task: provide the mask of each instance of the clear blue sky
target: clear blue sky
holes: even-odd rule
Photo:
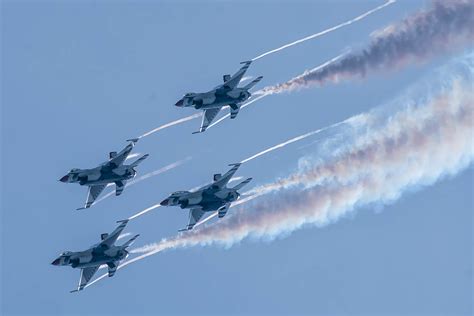
[[[1,314],[86,315],[124,314],[203,315],[247,314],[290,315],[466,315],[472,313],[473,169],[405,197],[379,212],[371,208],[361,209],[352,217],[320,229],[308,228],[272,242],[246,241],[229,249],[210,247],[168,251],[139,262],[75,295],[69,293],[77,284],[80,271],[49,264],[63,250],[82,250],[97,242],[101,233],[111,231],[118,221],[162,200],[170,192],[190,188],[210,180],[213,174],[226,171],[228,165],[290,137],[337,122],[390,100],[445,59],[439,59],[395,73],[382,74],[360,81],[268,97],[241,112],[236,120],[224,122],[201,135],[192,135],[200,123],[198,119],[160,132],[140,141],[135,151],[152,155],[138,169],[143,174],[190,155],[194,159],[185,165],[126,189],[123,196],[110,198],[86,211],[74,211],[85,201],[87,188],[59,183],[58,179],[73,167],[92,167],[106,159],[109,151],[122,149],[126,141],[164,123],[195,112],[172,106],[187,91],[202,91],[220,83],[223,74],[236,72],[240,61],[344,21],[384,2],[380,1],[325,1],[307,2],[171,2],[51,1],[2,1],[2,193]],[[424,1],[401,1],[362,21],[326,36],[261,59],[251,66],[248,75],[265,75],[259,87],[284,81],[335,56],[348,46],[359,47],[368,41],[371,32],[422,7]],[[187,222],[187,213],[177,208],[161,208],[130,223],[126,231],[141,234],[136,246],[172,236]],[[253,177],[256,184],[268,181],[294,167],[303,152],[298,144],[242,166],[238,175]]]

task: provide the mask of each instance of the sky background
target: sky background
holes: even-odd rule
[[[223,74],[232,74],[240,67],[238,62],[345,21],[379,5],[384,1],[325,1],[234,2],[86,1],[2,1],[2,22],[1,231],[1,297],[2,315],[91,315],[120,314],[207,315],[244,314],[265,315],[467,315],[473,312],[473,168],[426,188],[406,194],[398,201],[381,209],[365,208],[325,228],[308,227],[272,242],[247,240],[232,248],[200,247],[163,252],[133,265],[75,295],[68,292],[76,287],[80,270],[50,265],[60,252],[82,250],[97,242],[101,233],[114,230],[116,222],[164,199],[171,192],[188,189],[210,181],[213,174],[228,171],[228,166],[281,141],[331,124],[390,101],[431,70],[449,60],[449,55],[423,65],[412,65],[399,72],[381,73],[366,79],[288,94],[270,96],[241,111],[236,120],[227,120],[202,134],[191,135],[199,127],[200,119],[161,131],[139,141],[134,151],[151,155],[138,169],[141,175],[191,155],[192,160],[180,167],[130,187],[119,197],[112,197],[84,211],[76,211],[86,200],[87,188],[57,182],[69,169],[93,167],[107,159],[108,151],[121,150],[128,140],[164,123],[195,113],[193,109],[181,109],[172,105],[185,93],[205,91],[221,83]],[[424,1],[400,1],[362,21],[325,36],[257,60],[246,74],[265,77],[256,88],[284,81],[339,54],[347,47],[360,48],[370,39],[370,33],[428,4]],[[311,152],[312,146],[301,148],[309,139],[243,165],[235,176],[254,177],[253,185],[264,183],[295,169],[299,157]],[[173,235],[187,223],[187,212],[177,208],[160,208],[129,223],[125,232],[140,233],[136,247]]]

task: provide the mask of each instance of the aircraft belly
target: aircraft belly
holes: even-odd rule
[[[99,173],[95,173],[87,175],[87,182],[91,182],[99,180],[101,178],[101,174]]]
[[[188,198],[188,205],[191,206],[195,205],[199,205],[200,201],[201,203],[202,198],[200,197],[192,197]]]

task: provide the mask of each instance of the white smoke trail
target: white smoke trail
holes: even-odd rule
[[[357,116],[347,120],[337,123],[327,127],[315,130],[299,136],[293,138],[266,149],[243,160],[239,163],[245,163],[259,157],[263,155],[284,147],[295,142],[299,141],[332,128],[338,127],[339,125],[343,124],[363,118],[363,116]]]
[[[350,20],[335,26],[322,31],[311,35],[280,47],[264,53],[252,59],[254,61],[274,53],[290,47],[312,39],[319,37],[339,29],[346,26],[353,24],[355,22],[359,21],[376,12],[396,2],[395,0],[389,0],[388,2],[364,13]]]
[[[140,216],[141,216],[150,211],[159,208],[161,205],[158,203],[141,211],[135,214],[134,215],[129,217],[128,220],[132,220]]]
[[[150,131],[145,133],[142,135],[138,137],[140,139],[144,137],[148,136],[154,133],[169,127],[179,124],[198,118],[202,116],[202,113],[196,113],[196,114],[173,121],[160,126]]]
[[[183,159],[178,161],[177,161],[158,169],[141,176],[135,178],[131,181],[127,183],[127,187],[129,187],[142,181],[149,178],[163,173],[173,169],[183,164],[192,159],[192,157],[187,157]],[[116,190],[113,190],[104,195],[93,204],[96,204],[108,198],[114,194]],[[112,184],[108,184],[107,187],[112,186],[114,185]]]
[[[472,88],[472,73],[468,80],[454,81],[451,87],[434,96],[414,104],[402,104],[405,108],[387,117],[383,111],[373,111],[365,114],[366,118],[365,127],[355,126],[347,135],[355,134],[354,139],[347,143],[340,144],[333,151],[333,156],[323,161],[310,157],[306,158],[299,171],[287,177],[253,190],[257,196],[278,191],[278,195],[272,195],[272,199],[265,199],[253,204],[252,209],[239,209],[217,225],[206,226],[132,251],[136,253],[199,245],[221,244],[229,246],[249,237],[270,239],[285,233],[291,232],[309,224],[318,226],[325,225],[343,216],[357,207],[374,203],[390,203],[399,198],[404,192],[413,188],[432,184],[443,176],[454,175],[471,164],[474,158],[474,145],[472,136],[474,132],[474,92]]]

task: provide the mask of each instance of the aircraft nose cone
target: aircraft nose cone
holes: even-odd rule
[[[183,99],[181,99],[177,102],[176,103],[175,105],[181,107],[183,106]]]
[[[50,264],[58,266],[60,263],[60,259],[58,258],[56,259]]]
[[[65,183],[68,182],[69,176],[70,175],[66,175],[64,176],[60,179],[58,180]]]

